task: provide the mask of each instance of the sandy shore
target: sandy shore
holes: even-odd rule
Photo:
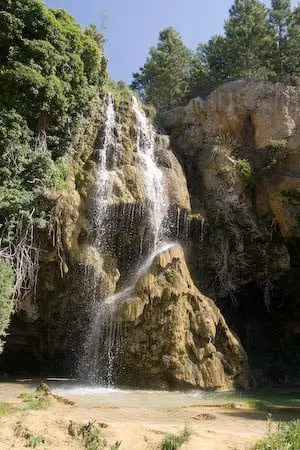
[[[68,405],[55,400],[51,402],[50,408],[24,411],[24,402],[17,396],[22,390],[28,393],[34,392],[33,386],[8,383],[0,383],[0,402],[6,402],[19,405],[4,415],[0,410],[0,449],[7,450],[13,448],[19,450],[28,448],[28,438],[24,437],[22,430],[31,436],[42,436],[45,442],[35,448],[47,450],[84,449],[81,436],[70,435],[69,430],[70,422],[80,427],[94,421],[105,437],[107,444],[105,448],[109,450],[116,441],[123,441],[119,450],[158,450],[160,442],[167,433],[173,433],[177,434],[183,430],[186,425],[191,431],[191,439],[180,448],[191,450],[242,450],[251,449],[254,443],[265,436],[268,430],[267,412],[249,408],[245,404],[207,405],[192,403],[183,405],[178,404],[182,399],[175,398],[177,404],[168,404],[174,397],[169,394],[165,397],[166,403],[162,404],[164,397],[156,397],[155,393],[150,394],[155,401],[148,401],[147,408],[141,398],[137,405],[137,397],[128,396],[125,405],[124,400],[127,394],[119,393],[120,407],[112,402],[113,394],[109,394],[105,397],[85,396],[74,398],[66,396],[77,402],[73,405]],[[276,412],[272,414],[274,423],[280,420],[284,421],[298,417],[296,413]],[[184,396],[184,402],[189,401]]]
[[[85,448],[80,441],[68,435],[68,428],[70,421],[83,425],[91,420],[101,424],[103,432],[107,440],[107,449],[117,440],[122,441],[121,449],[128,450],[144,450],[157,449],[161,440],[166,433],[178,433],[187,425],[192,433],[191,440],[181,448],[192,450],[216,450],[229,449],[234,450],[249,449],[253,443],[264,436],[267,431],[266,413],[243,408],[233,409],[197,406],[172,409],[165,411],[152,409],[130,408],[126,409],[112,408],[86,408],[57,404],[45,410],[14,412],[0,417],[0,449],[25,449],[27,442],[23,437],[17,437],[15,431],[18,424],[29,430],[32,435],[42,435],[45,439],[45,443],[37,448],[52,449],[80,449]]]

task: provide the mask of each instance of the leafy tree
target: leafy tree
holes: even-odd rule
[[[291,4],[291,0],[272,0],[271,8],[269,12],[269,20],[271,25],[274,30],[276,39],[277,50],[274,56],[274,65],[277,75],[283,75],[286,69],[286,64],[288,48],[288,27],[292,17]]]
[[[230,16],[228,21],[225,24],[225,35],[228,47],[228,53],[233,56],[230,62],[231,68],[231,78],[253,78],[266,79],[273,74],[272,60],[275,49],[275,45],[274,34],[271,26],[266,19],[267,14],[267,10],[263,3],[258,0],[235,0],[235,1],[229,12]]]
[[[5,335],[5,331],[9,324],[10,317],[12,313],[13,309],[13,304],[11,300],[14,279],[13,272],[10,266],[5,262],[0,260],[0,354],[3,350],[3,347]]]
[[[89,112],[89,104],[96,94],[101,92],[106,76],[106,64],[103,55],[101,35],[93,25],[84,31],[65,10],[45,8],[43,0],[0,0],[0,229],[2,241],[7,244],[10,239],[14,239],[13,227],[17,224],[19,216],[34,221],[46,216],[45,205],[37,201],[46,187],[62,185],[59,170],[65,171],[64,165],[55,163],[56,159],[71,151],[76,128]],[[3,236],[3,230],[9,230],[9,236]]]
[[[147,61],[138,73],[133,74],[133,81],[131,87],[139,93],[143,100],[153,103],[159,110],[167,109],[182,102],[186,101],[188,95],[189,87],[190,68],[192,57],[191,53],[183,43],[180,34],[172,28],[166,28],[160,32],[157,47],[151,47]]]

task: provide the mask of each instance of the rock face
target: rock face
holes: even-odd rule
[[[205,271],[210,285],[216,280],[217,295],[225,295],[248,283],[253,281],[261,285],[280,278],[290,267],[290,257],[286,244],[287,239],[297,234],[298,205],[290,205],[289,198],[300,186],[300,159],[295,144],[298,132],[296,124],[299,120],[299,88],[264,82],[236,81],[220,87],[205,100],[199,98],[193,100],[185,107],[176,108],[165,115],[165,124],[177,149],[177,153],[185,168],[192,200],[193,211],[199,211],[207,220],[207,249],[204,248]],[[204,262],[198,261],[201,266]]]
[[[250,358],[251,365],[260,382],[282,371],[280,377],[291,380],[300,375],[287,349],[297,347],[298,334],[288,332],[291,312],[300,321],[298,297],[291,292],[299,289],[296,280],[299,266],[300,160],[300,90],[298,86],[288,86],[266,82],[246,81],[241,80],[221,86],[204,100],[199,98],[193,100],[185,107],[176,108],[164,115],[165,125],[178,158],[184,167],[187,178],[193,212],[200,213],[205,220],[204,235],[201,245],[196,242],[191,246],[190,266],[193,277],[202,291],[213,297],[241,338]],[[283,348],[279,361],[274,347]],[[259,357],[264,351],[268,358]]]
[[[135,296],[127,300],[119,313],[126,330],[117,359],[119,368],[118,382],[145,387],[153,385],[157,388],[196,387],[207,389],[224,388],[222,389],[243,388],[248,387],[248,364],[246,355],[237,337],[232,334],[219,310],[212,300],[201,294],[192,281],[181,246],[176,245],[156,257],[149,272],[138,281],[135,290]]]

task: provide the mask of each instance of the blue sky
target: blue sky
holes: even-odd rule
[[[228,11],[234,0],[46,0],[46,6],[67,9],[83,26],[94,23],[100,28],[106,28],[107,43],[106,54],[109,59],[109,67],[113,80],[131,81],[132,72],[136,71],[144,63],[150,46],[156,44],[159,32],[163,27],[172,26],[181,33],[185,43],[189,48],[194,49],[199,42],[205,42],[213,35],[222,32],[224,20],[228,17]],[[293,5],[297,5],[297,0],[292,0]],[[266,1],[268,7],[270,2]]]

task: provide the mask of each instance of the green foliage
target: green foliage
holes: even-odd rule
[[[153,104],[157,109],[162,110],[167,109],[175,105],[183,103],[187,100],[189,89],[189,80],[191,67],[192,55],[188,49],[183,43],[180,34],[172,28],[167,28],[160,31],[158,45],[150,48],[149,56],[141,70],[133,75],[132,89],[138,92],[142,99]]]
[[[244,402],[246,405],[257,410],[262,411],[268,411],[269,409],[269,407],[263,401],[259,400],[246,400],[248,401]]]
[[[39,446],[40,445],[45,443],[45,438],[41,435],[31,435],[28,439],[28,441],[26,445],[26,447],[33,448],[35,448]]]
[[[289,42],[288,35],[289,24],[292,17],[291,4],[291,0],[272,0],[271,4],[271,8],[269,12],[269,20],[275,34],[276,44],[276,50],[274,56],[274,66],[275,70],[278,75],[283,75],[286,70],[288,51]]]
[[[50,407],[53,401],[53,400],[52,396],[40,390],[36,390],[36,391],[26,394],[28,393],[23,393],[18,396],[23,399],[24,405],[22,408],[23,411],[37,410],[46,409]]]
[[[115,103],[118,104],[122,102],[122,101],[129,102],[130,102],[134,93],[126,83],[122,81],[116,82],[115,82],[110,78],[109,77],[107,81],[105,84],[105,90],[113,95]]]
[[[160,445],[161,450],[176,450],[179,448],[190,439],[191,435],[191,431],[189,429],[185,427],[183,431],[181,433],[177,434],[167,434],[161,443],[161,447]]]
[[[9,324],[10,318],[13,311],[13,304],[11,299],[13,287],[14,277],[13,272],[10,266],[5,262],[0,260],[0,353],[2,352],[3,348],[4,339],[6,335],[5,332]]]
[[[300,205],[300,192],[299,190],[290,188],[291,189],[285,189],[281,191],[281,194],[282,196],[287,198],[290,204],[296,205]]]
[[[93,25],[83,30],[66,11],[46,8],[42,0],[25,0],[21,2],[12,0],[0,0],[0,158],[0,231],[2,238],[2,245],[8,245],[17,238],[16,227],[19,222],[27,223],[32,222],[45,226],[50,206],[41,201],[44,190],[49,188],[61,190],[68,186],[70,154],[76,138],[76,131],[90,111],[90,105],[94,97],[102,91],[106,76],[106,61],[103,56],[103,37]]]
[[[221,133],[216,136],[215,140],[215,144],[221,148],[225,152],[230,154],[238,149],[238,143],[234,137],[233,135],[228,132],[224,132],[226,133]]]
[[[122,441],[117,441],[112,445],[110,450],[119,450],[121,447]]]
[[[273,73],[271,54],[273,56],[275,49],[275,43],[273,31],[267,20],[267,9],[261,1],[257,0],[235,0],[235,1],[229,12],[230,17],[225,25],[226,47],[227,45],[226,54],[232,55],[230,63],[230,78],[249,78],[268,79]]]
[[[254,174],[253,169],[249,161],[245,159],[239,159],[238,162],[241,174],[246,184],[251,184],[254,179]]]
[[[290,0],[271,0],[271,8],[267,9],[262,0],[234,0],[233,4],[229,11],[229,18],[225,23],[224,34],[214,36],[206,43],[200,43],[195,52],[189,51],[183,43],[179,34],[173,28],[167,28],[160,33],[159,41],[156,47],[151,47],[148,57],[143,67],[133,75],[132,88],[138,92],[144,101],[153,103],[160,111],[183,103],[196,96],[205,96],[213,89],[223,83],[239,79],[253,79],[277,81],[294,81],[294,77],[300,76],[300,60],[297,56],[300,52],[300,5],[292,10]]]
[[[269,140],[267,145],[267,149],[272,151],[275,152],[282,151],[285,149],[287,142],[286,140],[282,139],[272,139],[270,140]]]
[[[273,434],[271,424],[270,425],[270,429],[268,437],[254,446],[252,450],[296,450],[300,449],[300,421],[296,420],[288,423],[279,423],[276,430]]]
[[[104,436],[100,428],[90,421],[88,424],[81,427],[79,431],[79,434],[82,438],[84,446],[89,450],[100,450],[104,449],[106,445],[106,441]]]
[[[0,417],[8,414],[13,411],[14,411],[14,409],[12,405],[8,403],[5,403],[0,401]]]

